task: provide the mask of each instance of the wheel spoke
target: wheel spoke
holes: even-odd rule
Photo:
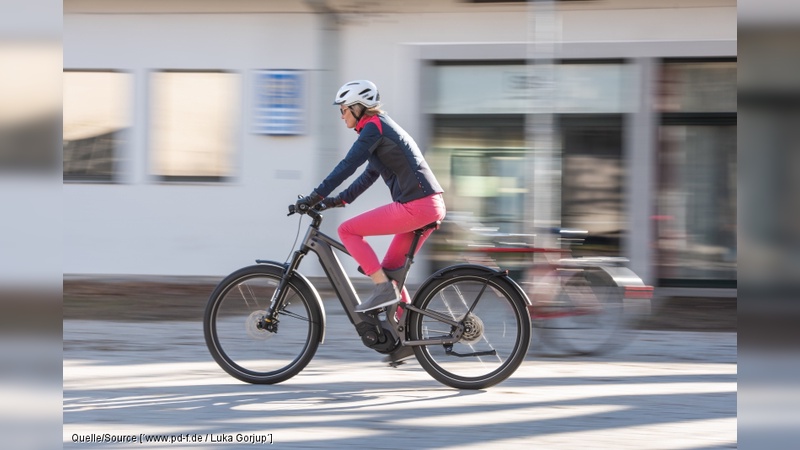
[[[285,316],[294,318],[303,321],[311,322],[309,318],[300,314],[295,313],[285,309],[280,312],[280,316]]]

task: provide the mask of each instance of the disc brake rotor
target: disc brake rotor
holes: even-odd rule
[[[251,313],[246,320],[245,327],[247,335],[254,339],[261,340],[266,340],[273,336],[273,333],[258,327],[259,322],[263,319],[267,312],[263,310],[258,310]]]

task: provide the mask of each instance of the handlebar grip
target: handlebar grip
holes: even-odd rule
[[[287,216],[290,216],[296,213],[295,205],[293,204],[292,204],[288,206],[288,212]]]

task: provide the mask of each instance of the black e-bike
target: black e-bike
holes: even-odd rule
[[[531,339],[531,322],[526,294],[507,272],[472,264],[455,265],[437,271],[419,286],[410,304],[399,303],[378,311],[355,312],[359,298],[334,250],[349,255],[343,244],[319,231],[323,217],[320,211],[310,208],[297,212],[291,204],[289,216],[296,212],[311,217],[311,222],[303,240],[287,263],[263,260],[234,272],[221,281],[210,296],[204,315],[204,335],[209,351],[218,364],[230,375],[247,383],[274,384],[290,379],[305,368],[324,339],[326,320],[322,301],[315,287],[298,270],[301,262],[310,251],[316,254],[341,304],[364,344],[382,354],[388,354],[403,346],[410,346],[422,368],[441,383],[457,389],[481,389],[497,384],[512,375],[525,358]],[[439,225],[435,223],[417,230],[403,268],[395,278],[400,289],[405,282],[420,237],[426,230]]]

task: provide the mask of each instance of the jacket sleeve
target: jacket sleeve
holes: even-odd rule
[[[332,171],[314,191],[322,197],[330,196],[331,192],[349,177],[365,162],[366,162],[371,154],[378,145],[381,138],[380,132],[377,126],[369,122],[362,130],[358,138],[345,157]],[[368,184],[372,184],[373,180]]]
[[[351,203],[377,180],[379,176],[379,172],[370,165],[368,165],[365,171],[345,190],[338,195],[347,205]]]

